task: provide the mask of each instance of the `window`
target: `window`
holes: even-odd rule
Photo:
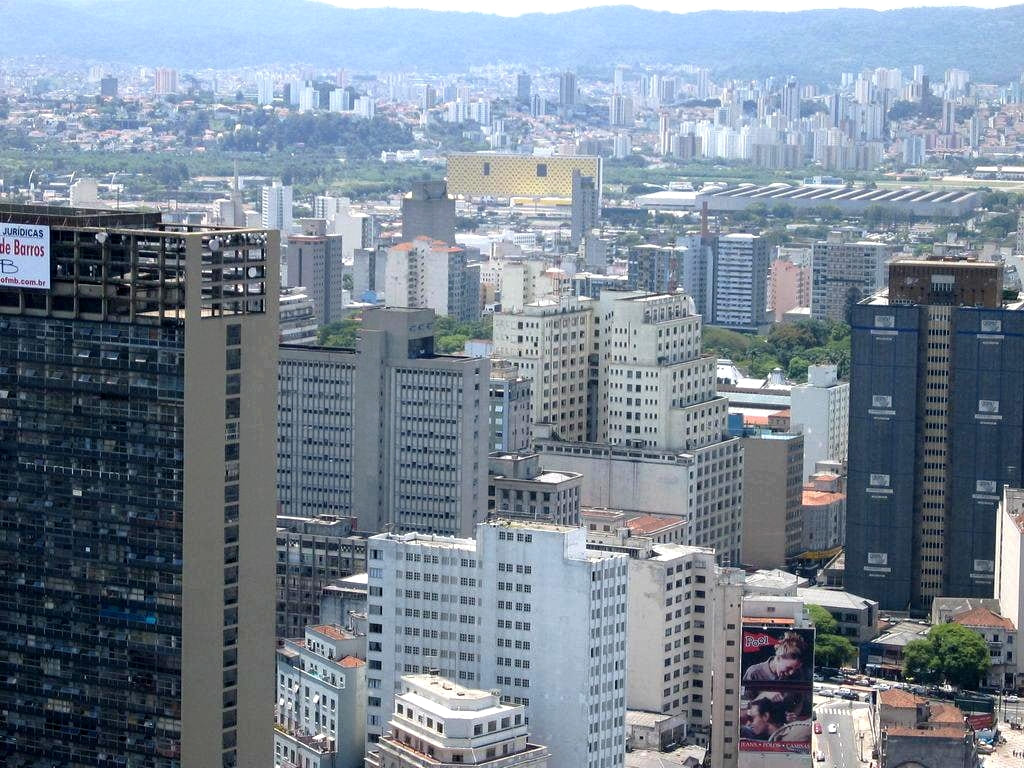
[[[537,177],[546,177],[548,168],[547,169],[547,164],[543,163],[538,163],[537,166],[536,173]]]
[[[491,171],[491,162],[483,162],[483,176],[489,176]]]
[[[226,326],[226,341],[227,345],[239,345],[241,342],[241,324],[231,324]]]

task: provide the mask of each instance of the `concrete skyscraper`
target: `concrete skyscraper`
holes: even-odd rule
[[[573,170],[572,178],[570,248],[578,249],[586,233],[591,231],[597,226],[600,214],[600,192],[593,176],[583,176],[579,170]]]
[[[705,318],[709,323],[735,329],[753,329],[761,326],[767,321],[767,281],[770,258],[768,243],[762,236],[740,233],[719,236],[717,240],[718,246],[715,254],[714,285],[712,304],[712,318]]]
[[[356,517],[359,531],[411,530],[468,535],[485,511],[488,437],[487,429],[489,360],[434,355],[434,314],[431,310],[376,308],[364,311],[356,350],[282,345],[280,367],[278,470],[278,496],[282,512],[288,515],[330,514]]]
[[[268,468],[273,462],[277,352],[278,232],[250,229],[203,229],[162,223],[160,214],[0,206],[3,233],[39,242],[31,256],[40,279],[33,287],[0,286],[0,578],[4,685],[0,686],[0,761],[5,765],[251,766],[265,764],[271,752],[268,705],[273,695],[274,492]]]
[[[402,198],[402,241],[409,241],[422,236],[451,245],[455,244],[455,199],[449,195],[445,181],[426,181],[413,184],[411,191]]]
[[[811,285],[811,312],[814,319],[848,322],[850,309],[855,304],[885,287],[887,278],[887,264],[892,255],[891,248],[885,243],[866,241],[855,241],[844,232],[832,232],[825,241],[819,241],[814,244],[812,254]]]
[[[575,74],[567,71],[560,74],[559,79],[559,107],[564,110],[571,110],[575,108],[577,101],[577,91],[578,93],[577,79]]]
[[[935,596],[991,597],[993,589],[996,510],[1003,485],[1020,486],[1024,461],[1024,402],[1019,393],[1024,371],[1024,313],[1021,302],[1003,299],[1002,268],[998,263],[937,261],[893,261],[889,268],[889,288],[853,307],[848,493],[845,584],[848,591],[878,600],[883,609],[927,609]]]
[[[342,320],[344,316],[344,305],[343,288],[345,268],[343,262],[342,235],[327,234],[327,222],[323,219],[301,219],[302,234],[292,236],[289,240],[286,263],[287,284],[291,287],[304,286],[313,300],[318,324],[324,325]]]
[[[516,77],[516,94],[517,102],[522,106],[529,107],[531,98],[531,76],[525,73],[519,73]]]

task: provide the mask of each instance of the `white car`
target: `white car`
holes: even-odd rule
[[[826,758],[825,759],[825,754],[823,750],[818,750],[815,754],[815,760],[818,762],[824,762]]]
[[[838,733],[838,727],[836,723],[830,723],[827,729],[829,734],[834,734]]]

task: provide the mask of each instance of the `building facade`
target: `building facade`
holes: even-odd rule
[[[274,182],[271,186],[262,188],[261,199],[261,226],[270,229],[276,229],[280,231],[282,240],[286,240],[291,233],[293,218],[293,210],[292,187],[288,185],[283,185],[279,182]]]
[[[312,518],[277,516],[277,577],[276,636],[280,638],[299,638],[304,627],[320,622],[320,603],[324,588],[337,579],[366,571],[366,536],[353,533],[353,519],[330,516]]]
[[[846,462],[848,450],[850,383],[838,381],[838,367],[830,364],[808,366],[808,379],[806,384],[794,386],[791,390],[791,410],[790,419],[793,429],[801,431],[804,437],[803,478],[804,482],[813,474],[818,463],[824,461]]]
[[[582,474],[546,471],[541,468],[538,454],[532,453],[496,453],[489,454],[488,497],[488,517],[512,517],[538,520],[568,526],[580,525],[580,491],[582,484]]]
[[[584,155],[539,156],[515,154],[483,153],[452,153],[447,156],[447,180],[449,194],[469,198],[487,198],[506,199],[515,197],[572,199],[572,172],[576,171],[594,179],[600,207],[603,182],[603,166],[601,157]]]
[[[365,743],[366,671],[365,651],[366,638],[332,625],[316,625],[305,628],[304,635],[297,640],[283,639],[277,650],[274,746],[274,768],[362,768]]]
[[[532,384],[529,378],[521,375],[517,366],[509,361],[492,357],[489,384],[489,451],[516,452],[524,451],[529,447],[532,435]]]
[[[274,378],[277,360],[279,243],[276,231],[190,228],[164,224],[159,214],[0,205],[1,226],[44,242],[41,269],[50,287],[0,287],[0,494],[0,585],[4,680],[0,693],[0,761],[7,765],[41,762],[71,765],[128,764],[166,768],[191,765],[244,766],[264,763],[271,752],[266,706],[271,689],[273,491],[265,469],[272,463]]]
[[[802,470],[803,438],[801,434],[752,431],[741,439],[744,472],[743,537],[742,561],[745,565],[761,568],[780,568],[786,564],[787,558],[800,552],[803,544]]]
[[[410,192],[403,196],[401,209],[402,223],[402,240],[407,243],[421,236],[450,245],[455,244],[455,199],[449,195],[444,181],[427,181],[414,183]]]
[[[404,242],[387,249],[383,271],[383,281],[377,284],[389,306],[427,308],[434,310],[437,314],[450,316],[463,323],[479,319],[479,280],[473,281],[470,277],[466,262],[466,252],[461,248],[424,237],[419,237],[410,242]]]
[[[883,243],[864,241],[853,241],[842,233],[836,232],[829,235],[828,240],[816,242],[812,249],[811,310],[813,319],[849,322],[850,307],[885,287],[887,264],[892,256],[890,247]]]
[[[364,311],[356,350],[314,347],[281,347],[278,406],[278,500],[285,516],[355,516],[358,530],[373,532],[390,525],[393,530],[417,530],[451,534],[472,532],[485,510],[487,434],[486,429],[488,360],[434,355],[433,314],[430,310],[375,308]]]
[[[587,552],[585,530],[541,523],[496,520],[478,525],[475,541],[414,534],[374,536],[369,540],[369,614],[368,738],[371,750],[383,733],[397,694],[402,693],[402,676],[434,668],[450,680],[488,690],[498,690],[504,703],[523,705],[535,738],[549,747],[552,765],[623,766],[626,698],[627,566],[624,554]]]
[[[344,283],[345,267],[343,260],[341,235],[327,234],[327,220],[317,219],[301,219],[302,234],[291,236],[288,243],[286,265],[287,282],[290,287],[305,287],[314,304],[317,320],[321,326],[342,320],[345,315],[345,300]]]
[[[563,440],[576,441],[585,439],[587,434],[587,403],[590,345],[593,317],[592,301],[585,298],[566,297],[558,300],[544,299],[525,305],[521,310],[494,314],[494,354],[515,364],[523,375],[532,381],[533,423],[547,423]]]
[[[712,317],[707,321],[716,325],[739,330],[762,327],[767,321],[767,281],[770,256],[767,242],[763,237],[742,233],[719,235],[715,260]]]
[[[525,706],[503,704],[495,693],[462,686],[435,675],[414,674],[402,676],[401,693],[395,697],[395,707],[389,723],[389,729],[366,759],[366,768],[445,768],[463,765],[480,765],[489,768],[547,768],[549,755],[546,747],[529,743]]]
[[[1024,313],[1019,302],[1002,301],[1002,267],[996,263],[936,261],[901,261],[891,263],[889,290],[857,304],[853,309],[849,469],[846,546],[846,585],[849,590],[879,601],[883,608],[927,607],[936,596],[992,597],[994,578],[996,513],[1001,486],[1020,486],[1024,429],[1021,401],[1012,385],[1024,372]]]

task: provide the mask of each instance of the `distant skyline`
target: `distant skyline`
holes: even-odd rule
[[[963,6],[977,8],[1000,8],[1020,4],[1001,0],[975,0],[971,2],[935,0],[924,2],[917,0],[861,0],[853,2],[846,0],[774,0],[770,2],[758,2],[754,0],[692,0],[683,7],[678,0],[635,0],[631,2],[595,2],[591,0],[521,0],[514,4],[482,6],[477,0],[313,0],[344,8],[393,8],[424,9],[438,11],[477,12],[509,16],[516,16],[532,13],[555,13],[608,5],[630,5],[650,10],[683,13],[709,10],[790,12],[810,10],[847,8],[883,11],[902,8]]]

